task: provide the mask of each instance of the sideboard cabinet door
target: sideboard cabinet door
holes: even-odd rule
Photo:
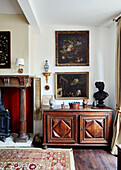
[[[80,115],[80,143],[91,144],[97,144],[95,143],[100,144],[108,144],[109,142],[109,129],[110,127],[108,114],[105,112],[101,113],[103,112],[98,112],[98,115],[92,114],[93,115],[89,115],[88,113],[83,114],[85,115]]]
[[[50,115],[48,112],[47,117],[47,130],[46,128],[47,143],[75,143],[76,141],[76,137],[77,139],[76,134],[77,134],[76,131],[76,115],[66,115],[66,112],[65,114],[59,113],[61,114],[57,113],[54,112],[53,114],[52,111]]]

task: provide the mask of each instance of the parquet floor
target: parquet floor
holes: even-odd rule
[[[103,149],[73,149],[75,164],[75,169],[78,170],[116,170],[117,168],[117,157],[112,155],[107,151]]]

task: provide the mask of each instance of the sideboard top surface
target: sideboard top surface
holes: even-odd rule
[[[51,106],[42,106],[41,111],[45,111],[46,113],[46,111],[53,112],[62,111],[60,112],[64,111],[62,112],[66,111],[64,112],[68,111],[66,112],[70,111],[71,112],[72,111],[77,112],[75,111],[80,112],[85,112],[83,111],[87,112],[85,111],[89,112],[88,111],[92,112],[90,111],[95,112],[107,112],[108,110],[108,112],[112,111],[110,112],[114,111],[114,110],[108,107],[98,108],[92,108],[92,105],[88,105],[86,108],[82,108],[84,107],[80,105],[79,109],[70,109],[69,106],[65,106],[65,108],[61,108],[61,106],[57,106],[59,105],[55,106],[52,110],[52,108],[49,107]]]

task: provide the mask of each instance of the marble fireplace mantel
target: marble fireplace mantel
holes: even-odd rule
[[[27,129],[26,111],[26,89],[27,87],[31,87],[32,85],[32,81],[33,77],[28,75],[0,75],[0,91],[2,87],[14,87],[19,88],[19,133],[17,139],[16,137],[16,142],[26,142],[28,140]],[[2,100],[1,98],[0,100]]]

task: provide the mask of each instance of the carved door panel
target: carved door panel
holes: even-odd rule
[[[66,115],[58,114],[54,115],[52,114],[48,114],[47,117],[47,142],[50,143],[75,143],[76,141],[76,115],[68,115],[64,114]]]
[[[109,132],[108,123],[108,116],[105,114],[103,115],[98,116],[94,115],[90,115],[92,116],[86,115],[80,116],[80,143],[108,143],[109,138],[108,133],[109,135],[108,130]]]

